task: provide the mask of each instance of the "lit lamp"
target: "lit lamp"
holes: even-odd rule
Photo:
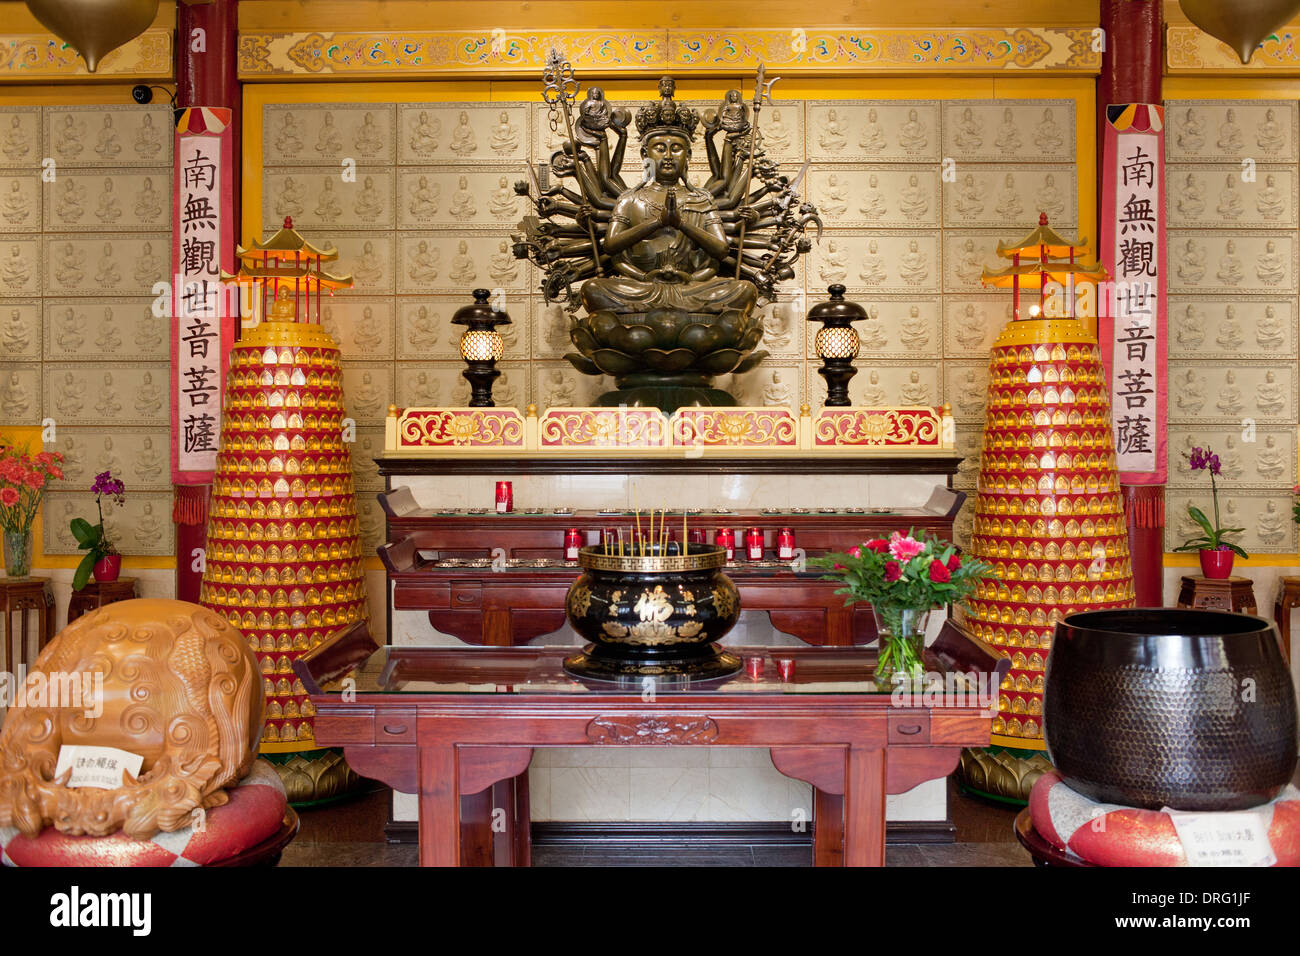
[[[852,360],[859,354],[860,338],[850,323],[866,318],[866,312],[857,304],[844,299],[845,285],[835,284],[828,287],[830,299],[811,308],[807,317],[808,321],[820,321],[823,327],[817,331],[814,341],[815,350],[823,365],[817,370],[827,383],[826,406],[849,406],[848,383],[857,372]]]
[[[503,339],[495,326],[512,323],[507,313],[493,309],[487,302],[491,294],[488,289],[477,289],[473,291],[474,303],[460,308],[450,323],[468,326],[459,341],[460,354],[468,367],[461,374],[470,383],[472,391],[469,407],[493,407],[492,384],[501,373],[495,366],[496,361],[502,358],[504,347]]]

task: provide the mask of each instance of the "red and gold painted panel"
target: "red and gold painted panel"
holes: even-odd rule
[[[406,409],[402,414],[398,428],[399,448],[447,448],[468,449],[486,447],[507,449],[524,447],[524,418],[514,408],[456,408],[422,409]]]
[[[679,446],[719,446],[775,449],[799,447],[799,419],[787,409],[682,408],[673,415],[672,443]]]
[[[668,422],[661,412],[654,408],[593,408],[548,409],[540,418],[538,436],[539,445],[542,449],[615,447],[632,448],[658,448],[667,444]]]
[[[942,409],[910,409],[824,408],[818,414],[814,428],[814,442],[817,447],[892,446],[929,446],[938,447],[942,444],[944,415]]]

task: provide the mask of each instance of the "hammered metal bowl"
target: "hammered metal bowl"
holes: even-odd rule
[[[1272,624],[1259,617],[1215,611],[1153,608],[1096,611],[1071,615],[1058,624],[1045,670],[1044,729],[1049,756],[1069,787],[1097,801],[1150,809],[1225,811],[1250,808],[1272,800],[1290,780],[1297,765],[1297,714],[1294,688]]]

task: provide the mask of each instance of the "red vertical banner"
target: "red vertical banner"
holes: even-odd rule
[[[1101,210],[1101,261],[1111,275],[1109,294],[1098,294],[1098,337],[1109,379],[1117,463],[1123,485],[1165,484],[1167,476],[1166,437],[1168,385],[1167,358],[1165,250],[1166,244],[1163,106],[1149,104],[1107,105],[1104,138]]]
[[[171,351],[172,482],[178,486],[208,485],[213,477],[220,440],[221,407],[229,348],[233,344],[237,309],[221,283],[222,270],[232,268],[234,228],[232,110],[196,107],[178,110],[175,145]],[[202,523],[202,515],[194,515],[186,523]]]

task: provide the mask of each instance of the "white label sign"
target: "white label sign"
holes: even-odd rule
[[[69,770],[73,773],[67,785],[72,788],[89,787],[104,789],[117,789],[123,785],[123,773],[127,772],[138,778],[143,761],[143,756],[115,748],[77,745],[65,745],[60,748],[55,771],[56,780]]]
[[[1272,866],[1277,862],[1268,838],[1268,814],[1259,811],[1213,812],[1202,813],[1167,810],[1191,866],[1233,867]]]

